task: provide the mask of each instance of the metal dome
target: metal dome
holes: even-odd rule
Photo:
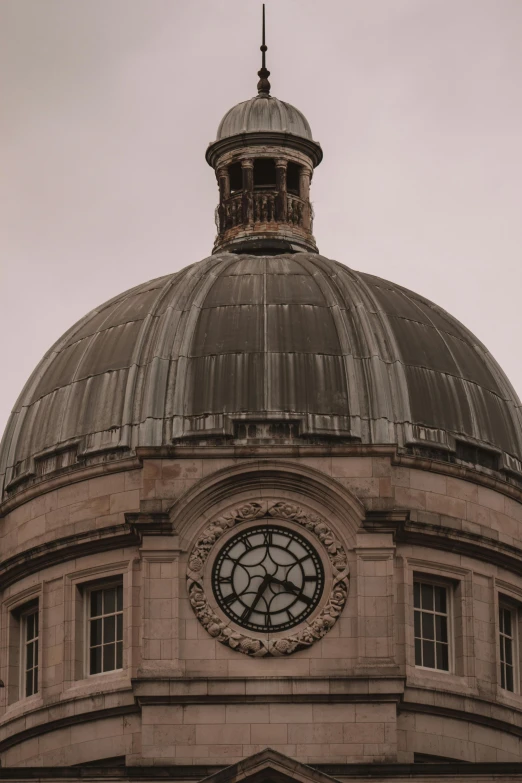
[[[311,128],[305,116],[297,109],[290,104],[268,95],[258,95],[231,108],[224,116],[219,125],[216,139],[217,141],[240,134],[264,131],[269,131],[287,133],[313,141]]]
[[[12,413],[0,451],[0,474],[5,474],[4,493],[52,471],[132,452],[138,447],[160,447],[188,438],[237,437],[238,421],[293,421],[298,442],[327,437],[369,444],[393,444],[401,448],[423,448],[436,457],[445,453],[498,470],[520,472],[522,453],[522,418],[519,400],[506,377],[481,343],[451,316],[424,298],[376,277],[354,271],[312,252],[268,257],[225,253],[208,258],[179,272],[138,286],[96,309],[75,325],[49,350],[28,381]],[[489,455],[492,461],[477,458],[475,454]]]

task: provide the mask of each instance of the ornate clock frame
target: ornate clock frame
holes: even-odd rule
[[[264,504],[257,502],[247,503],[219,517],[204,528],[189,553],[187,573],[187,587],[190,603],[197,618],[208,633],[219,642],[244,654],[257,657],[287,655],[310,646],[325,635],[335,624],[347,600],[349,585],[349,569],[346,551],[331,528],[323,518],[291,503],[274,500]],[[330,568],[329,578],[317,611],[299,625],[292,634],[287,631],[272,633],[249,633],[229,619],[219,616],[207,594],[207,582],[211,591],[210,576],[206,575],[208,562],[216,552],[215,547],[222,536],[237,525],[267,519],[272,523],[278,520],[284,524],[290,522],[300,527],[314,539]]]

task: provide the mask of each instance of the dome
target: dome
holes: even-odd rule
[[[26,384],[9,421],[0,452],[0,474],[5,474],[4,493],[41,476],[93,460],[120,458],[142,447],[166,446],[191,439],[246,438],[244,422],[264,423],[284,431],[300,443],[329,437],[332,443],[392,444],[400,449],[422,449],[436,459],[461,459],[494,470],[520,472],[522,456],[521,406],[508,380],[482,344],[454,318],[429,301],[397,285],[350,269],[315,253],[262,256],[220,253],[173,274],[131,289],[91,312],[75,325],[49,350]]]
[[[271,96],[259,95],[232,107],[224,116],[219,125],[217,133],[217,141],[240,134],[263,131],[284,132],[313,141],[311,129],[307,120],[301,112],[290,104]]]

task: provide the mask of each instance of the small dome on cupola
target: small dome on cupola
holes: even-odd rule
[[[217,141],[239,134],[258,132],[274,131],[291,134],[313,141],[312,131],[306,117],[295,107],[271,95],[258,95],[236,105],[225,114],[219,125],[216,138]]]

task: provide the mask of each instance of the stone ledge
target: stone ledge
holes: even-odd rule
[[[190,703],[251,703],[253,696],[257,702],[283,703],[294,702],[398,702],[404,692],[404,679],[396,676],[376,676],[327,678],[300,677],[196,678],[173,680],[167,678],[141,679],[137,678],[132,680],[133,691],[139,704]]]
[[[522,765],[518,762],[459,762],[427,763],[318,764],[310,766],[310,770],[315,770],[337,780],[349,780],[360,783],[370,779],[381,781],[385,779],[407,780],[411,783],[417,783],[443,777],[456,783],[460,781],[474,781],[487,776],[490,781],[498,780],[504,783],[519,783],[522,779]],[[79,780],[89,783],[102,780],[129,781],[135,780],[144,781],[166,780],[189,781],[201,781],[224,770],[227,766],[199,765],[180,765],[119,767],[103,766],[96,767],[82,765],[65,767],[5,767],[0,770],[0,780],[13,781],[40,781]]]
[[[522,737],[522,726],[475,711],[471,712],[466,710],[416,702],[403,701],[400,705],[398,709],[399,714],[404,713],[410,713],[425,714],[452,719],[456,719],[468,723],[481,725],[515,736]]]

